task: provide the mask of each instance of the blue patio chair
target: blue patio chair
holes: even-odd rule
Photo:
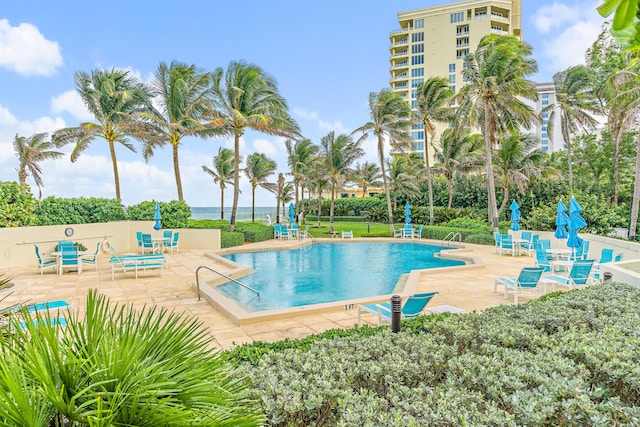
[[[624,256],[624,254],[623,253],[619,253],[615,255],[614,262],[619,262],[623,260]]]
[[[401,310],[401,318],[410,318],[415,317],[423,313],[426,306],[429,302],[438,292],[430,292],[426,293],[415,294],[408,297],[404,303]],[[377,314],[378,318],[378,326],[384,321],[391,322],[391,308],[390,303],[386,302],[385,303],[364,305],[362,304],[358,305],[357,322],[360,325],[361,315],[362,311]]]
[[[136,234],[137,245],[138,249],[142,252],[143,251],[143,247],[142,232],[138,231]]]
[[[95,267],[96,272],[98,268],[98,254],[101,242],[97,242],[96,249],[94,254],[90,257],[81,257],[81,262],[84,264],[88,264],[96,266]]]
[[[45,268],[54,268],[58,272],[58,261],[56,257],[47,255],[41,255],[39,249],[38,245],[34,245],[37,258],[38,262],[38,269],[42,276]]]
[[[424,225],[422,224],[421,223],[417,229],[413,229],[413,238],[420,239],[422,238],[422,233]]]
[[[552,272],[553,270],[550,263],[545,250],[538,246],[538,247],[535,248],[536,260],[537,267],[543,268],[544,273],[545,272]]]
[[[285,239],[289,240],[291,238],[291,234],[286,226],[281,226],[280,233],[280,238],[281,240]]]
[[[613,259],[613,255],[614,251],[613,249],[603,248],[601,252],[601,256],[599,261],[599,264],[607,263],[612,261]]]
[[[588,258],[588,254],[590,243],[589,241],[585,240],[584,240],[581,246],[578,247],[572,254],[570,259],[574,261],[577,260],[585,260]]]
[[[403,230],[403,236],[405,239],[409,238],[413,238],[414,234],[413,233],[413,226],[410,224],[405,224]]]
[[[504,297],[506,300],[508,292],[514,292],[514,303],[518,304],[518,296],[526,293],[542,295],[544,289],[538,285],[544,269],[540,267],[524,267],[517,278],[501,277],[496,277],[494,281],[494,291],[499,283],[504,286]]]
[[[494,232],[495,249],[496,253],[499,253],[501,244],[501,233],[497,231]]]
[[[593,260],[576,260],[572,266],[568,276],[556,275],[555,274],[543,276],[543,280],[552,283],[555,287],[556,283],[558,285],[567,287],[571,289],[583,288],[590,284],[589,281],[590,275],[594,262]]]
[[[174,248],[176,252],[178,252],[179,234],[181,233],[177,232],[173,232],[172,234],[172,238],[168,246],[170,253],[173,253]]]
[[[513,255],[514,257],[516,248],[515,247],[512,240],[512,236],[508,234],[504,234],[501,236],[500,255],[504,255],[502,253],[511,252],[512,257]]]
[[[81,269],[79,267],[78,248],[75,246],[64,245],[61,249],[61,257],[60,268],[62,272],[66,268],[76,268],[80,273]]]
[[[553,256],[545,251],[549,249],[551,249],[551,243],[549,239],[539,239],[537,243],[540,245],[540,246],[545,252],[547,259],[552,260]]]
[[[305,238],[309,237],[309,225],[307,224],[304,229],[300,229],[299,228],[298,233],[301,238]]]
[[[273,227],[274,227],[274,239],[280,239],[281,235],[281,225],[276,223]]]
[[[73,246],[73,242],[69,241],[59,241],[57,245],[57,251],[61,252],[63,247],[68,246]]]
[[[531,231],[522,231],[521,234],[521,238],[522,242],[520,242],[520,249],[526,251],[529,257],[533,252],[534,254],[534,245],[533,236]]]
[[[155,248],[153,242],[151,234],[146,233],[142,233],[142,252],[143,254],[149,251],[150,253],[154,253]]]
[[[341,233],[342,239],[349,238],[353,238],[353,232],[351,231],[342,231]]]

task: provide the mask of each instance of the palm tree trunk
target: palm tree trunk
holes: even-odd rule
[[[630,225],[629,234],[629,238],[632,242],[636,240],[636,232],[638,219],[638,215],[640,200],[640,141],[639,141],[636,148],[636,162],[635,177],[633,198]]]
[[[567,151],[568,173],[568,183],[570,192],[574,191],[573,190],[573,181],[572,158],[572,153],[570,137],[566,126],[562,126],[562,133],[565,143]]]
[[[615,139],[614,144],[614,163],[613,167],[614,177],[614,205],[618,207],[619,195],[619,183],[620,179],[619,174],[620,150],[620,141],[623,133],[622,129],[618,129]]]
[[[252,223],[255,223],[255,192],[257,185],[252,185]]]
[[[393,213],[391,203],[391,198],[389,192],[388,183],[384,164],[384,160],[383,141],[381,136],[378,136],[378,153],[383,181],[383,187],[385,192],[387,205],[388,216],[390,235],[393,236],[394,230],[393,217]]]
[[[425,149],[424,147],[425,155],[425,160],[427,179],[428,186],[429,218],[429,222],[430,226],[434,226],[434,213],[433,198],[432,179],[431,175],[429,158],[428,141],[428,132],[425,132]],[[426,123],[425,125],[425,131],[427,128]]]
[[[295,200],[294,211],[295,215],[294,216],[294,222],[298,224],[298,216],[297,214],[299,210],[298,204],[299,202],[299,193],[298,195],[299,188],[298,181],[294,179]]]
[[[320,187],[318,190],[318,228],[322,227],[321,226],[321,221],[320,219],[321,215],[321,211],[322,199],[321,201],[322,195],[322,190]]]
[[[241,134],[237,131],[234,135],[234,196],[230,221],[228,229],[229,232],[233,232],[235,228],[235,224],[239,195],[239,183],[240,161],[240,151],[239,143]]]
[[[176,181],[179,202],[184,200],[183,195],[181,180],[179,165],[178,153],[178,149],[179,145],[177,142],[173,142],[173,158],[174,170]]]
[[[453,189],[453,177],[449,176],[447,176],[447,180],[448,196],[448,209],[451,209],[452,205]]]
[[[121,201],[120,187],[119,180],[119,176],[117,163],[114,143],[112,140],[108,140],[110,154],[112,162],[112,166],[113,170],[115,187],[116,199],[117,201]]]
[[[335,183],[332,183],[332,191],[330,209],[330,221],[329,232],[333,234],[333,223],[334,209],[335,191],[336,187]]]
[[[304,184],[301,184],[301,193],[300,210],[301,216],[304,220],[305,214],[305,206],[304,191],[305,187]]]
[[[221,219],[224,219],[224,185],[222,185],[220,186],[221,190]]]
[[[501,214],[504,210],[509,199],[509,187],[504,185],[502,186],[504,197],[502,203],[498,210],[498,216],[499,218]]]
[[[485,144],[485,158],[488,187],[488,210],[489,222],[493,225],[494,231],[498,231],[498,217],[493,170],[492,160],[493,140],[493,131],[490,126],[489,109],[487,104],[485,102],[484,111],[484,127],[483,131]]]
[[[22,193],[26,193],[27,189],[26,182],[27,177],[27,173],[24,165],[21,165],[19,170],[18,172],[19,180],[19,184]]]

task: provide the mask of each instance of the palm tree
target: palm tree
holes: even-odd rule
[[[203,171],[212,177],[215,184],[219,184],[221,192],[221,219],[224,219],[224,192],[227,184],[232,184],[232,177],[234,169],[234,153],[231,149],[220,147],[218,151],[218,155],[213,157],[212,161],[214,169],[212,169],[204,165],[202,167]]]
[[[467,134],[462,136],[450,129],[446,129],[441,136],[439,147],[432,143],[435,151],[435,160],[434,171],[443,174],[447,180],[448,198],[448,208],[452,208],[453,192],[453,181],[454,177],[457,172],[470,172],[481,168],[483,160],[482,153],[483,137],[479,134]]]
[[[425,169],[424,161],[416,152],[409,155],[396,156],[387,165],[389,185],[390,192],[393,193],[393,207],[395,210],[398,206],[398,196],[407,200],[411,200],[420,196],[420,190],[419,181],[425,176],[424,167]]]
[[[285,144],[288,155],[288,165],[290,169],[295,189],[295,205],[298,209],[298,189],[302,189],[302,199],[304,199],[304,181],[305,175],[308,171],[311,160],[314,158],[318,151],[318,146],[313,144],[311,140],[305,139],[298,141],[291,139],[286,139]],[[300,211],[304,213],[304,208],[300,206]]]
[[[333,233],[333,220],[335,197],[336,192],[344,182],[346,177],[350,171],[350,167],[356,160],[364,155],[364,151],[361,147],[362,139],[355,141],[349,135],[341,134],[336,137],[334,132],[332,131],[321,139],[321,146],[320,151],[323,156],[331,185],[330,225],[329,232]]]
[[[268,189],[271,191],[274,189],[274,185],[267,182],[267,178],[275,173],[277,166],[276,162],[262,153],[254,153],[247,156],[246,166],[244,170],[252,188],[252,222],[255,222],[255,191],[258,186]]]
[[[120,183],[115,148],[116,143],[120,144],[135,153],[135,147],[127,141],[127,137],[132,135],[134,131],[132,127],[137,113],[149,110],[149,97],[146,89],[140,80],[133,76],[127,71],[113,69],[109,71],[95,69],[89,74],[79,71],[74,74],[76,89],[85,105],[97,122],[85,122],[76,127],[67,128],[56,131],[53,135],[52,140],[58,147],[71,143],[75,144],[71,154],[71,161],[76,162],[79,157],[90,145],[97,138],[103,138],[108,144],[113,170],[115,186],[116,200],[121,201]]]
[[[321,156],[316,156],[312,161],[310,165],[309,172],[307,175],[310,193],[314,191],[317,195],[317,227],[321,228],[322,199],[322,193],[330,188],[330,183],[324,160]]]
[[[436,122],[445,123],[452,119],[451,115],[452,111],[449,104],[454,92],[449,86],[448,79],[437,77],[432,77],[425,82],[419,85],[417,89],[417,99],[418,107],[416,113],[417,119],[424,125],[425,141],[425,156],[426,172],[428,188],[429,214],[430,225],[434,226],[434,217],[433,194],[432,181],[430,167],[430,157],[428,148],[429,144],[428,135],[434,138],[436,129]]]
[[[18,174],[19,184],[23,193],[27,192],[26,178],[31,175],[39,190],[39,198],[42,198],[42,187],[44,186],[42,178],[42,170],[39,163],[46,160],[61,158],[64,154],[61,152],[51,150],[55,147],[55,144],[47,139],[48,133],[38,133],[28,137],[22,137],[16,134],[13,143],[14,150],[19,161]]]
[[[521,126],[528,128],[536,118],[534,111],[522,99],[537,100],[537,92],[535,84],[524,77],[536,71],[537,67],[535,60],[526,58],[531,52],[531,47],[523,43],[516,36],[498,36],[490,33],[482,38],[476,51],[466,56],[464,61],[463,78],[468,84],[463,87],[454,99],[459,105],[456,115],[456,129],[464,129],[466,125],[476,126],[480,128],[484,137],[485,147],[485,160],[488,189],[488,204],[489,220],[496,232],[498,228],[498,217],[492,161],[492,155],[500,134],[509,131],[514,131]]]
[[[179,162],[179,149],[184,137],[193,136],[204,138],[215,135],[216,131],[202,122],[212,114],[213,103],[212,98],[212,76],[195,65],[188,65],[174,60],[170,65],[161,62],[151,83],[151,90],[156,102],[159,106],[159,110],[141,116],[143,120],[137,126],[135,136],[143,142],[143,156],[148,161],[153,155],[155,149],[169,144],[172,148],[173,164],[178,196],[178,200],[184,201]]]
[[[367,197],[367,191],[370,187],[379,188],[382,184],[382,174],[379,166],[373,163],[365,162],[366,163],[356,165],[352,178],[352,180],[362,188],[362,197]]]
[[[377,147],[384,189],[386,196],[389,226],[391,235],[393,235],[393,215],[389,190],[385,169],[384,144],[386,139],[393,149],[401,149],[405,147],[409,144],[409,130],[411,126],[411,110],[409,105],[399,94],[388,89],[384,89],[378,93],[371,93],[369,97],[369,107],[371,120],[359,128],[352,132],[364,132],[363,138],[367,137],[367,132],[371,131],[377,139]]]
[[[240,140],[246,129],[250,129],[271,135],[277,135],[287,137],[294,137],[298,135],[298,124],[289,116],[286,100],[279,94],[277,84],[274,78],[269,75],[256,65],[232,61],[228,66],[225,78],[225,87],[221,86],[223,74],[221,69],[215,70],[214,88],[217,110],[210,124],[227,135],[233,135],[234,139],[235,166],[234,175],[234,199],[228,232],[234,231],[239,195],[239,174]]]
[[[562,136],[566,147],[568,166],[568,182],[570,191],[573,187],[572,151],[571,136],[581,131],[586,131],[595,127],[598,121],[589,114],[598,112],[598,105],[592,91],[593,81],[589,69],[581,64],[557,73],[553,77],[556,94],[556,102],[546,106],[542,109],[541,114],[549,114],[548,127],[548,135],[552,140],[553,132],[553,124],[557,116],[559,116]]]
[[[503,192],[503,200],[498,211],[498,217],[506,206],[509,200],[510,187],[514,186],[518,189],[520,194],[524,195],[526,187],[530,177],[535,176],[540,176],[542,172],[542,164],[548,155],[537,148],[538,143],[533,138],[516,133],[501,139],[500,150],[497,150],[494,162],[494,167],[498,175]]]

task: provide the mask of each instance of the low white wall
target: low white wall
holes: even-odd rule
[[[161,237],[162,231],[153,230],[154,221],[119,221],[114,222],[91,224],[79,224],[30,227],[0,228],[0,269],[37,265],[34,245],[38,245],[41,252],[52,252],[59,241],[66,241],[80,242],[88,248],[88,252],[93,253],[98,242],[102,242],[106,239],[119,253],[132,252],[137,250],[135,232],[140,231],[151,234],[155,237]],[[192,249],[205,249],[220,250],[220,230],[206,229],[174,229],[180,232],[179,248]],[[64,230],[68,227],[73,228],[74,232],[72,237],[67,237]]]

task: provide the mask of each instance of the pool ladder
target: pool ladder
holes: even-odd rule
[[[442,241],[442,246],[445,246],[445,242],[447,247],[448,246],[450,246],[449,243],[454,242],[457,238],[458,243],[461,243],[461,232],[449,232]]]
[[[198,298],[200,302],[200,290],[199,273],[200,269],[204,268],[225,278],[257,294],[258,297],[260,297],[260,293],[256,290],[226,275],[207,266],[202,265],[197,268],[195,272],[196,276],[196,282]]]

